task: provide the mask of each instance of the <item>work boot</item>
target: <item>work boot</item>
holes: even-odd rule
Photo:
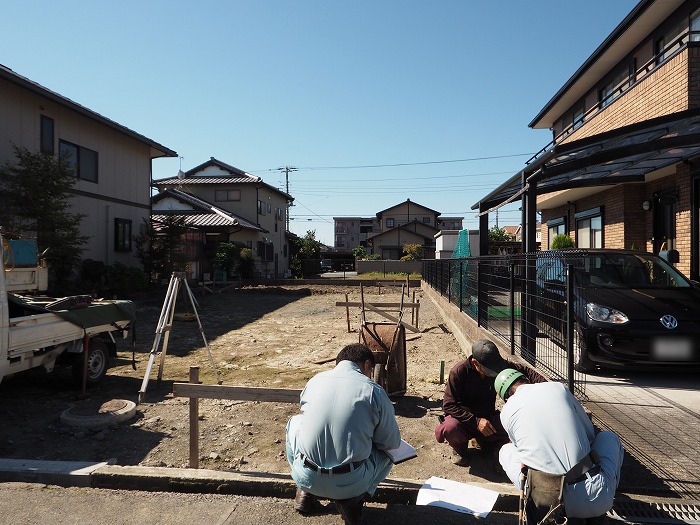
[[[367,493],[364,493],[359,496],[352,498],[341,500],[335,500],[334,503],[346,525],[362,525],[362,519],[364,501],[367,499]]]
[[[302,514],[309,514],[312,512],[316,498],[314,495],[299,488],[297,488],[294,503],[295,503],[294,507],[296,511]]]

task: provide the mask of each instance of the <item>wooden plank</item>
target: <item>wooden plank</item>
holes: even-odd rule
[[[389,308],[393,307],[397,308],[401,306],[401,303],[372,303],[371,302],[372,306],[383,308]],[[336,302],[336,306],[357,307],[362,307],[362,302],[342,302],[338,301],[340,302]],[[419,301],[414,303],[404,303],[403,306],[405,308],[416,308],[420,305]],[[365,302],[365,305],[370,304],[370,303]]]
[[[173,396],[179,397],[238,400],[249,401],[299,403],[301,391],[301,389],[290,389],[217,385],[210,385],[183,383],[174,383],[173,388]]]
[[[384,312],[365,302],[365,308],[374,312],[396,323],[400,323],[406,328],[414,332],[419,332],[419,329],[403,321],[399,321],[399,319]]]

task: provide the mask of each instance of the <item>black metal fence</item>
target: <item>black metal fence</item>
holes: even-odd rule
[[[424,260],[422,276],[423,282],[432,287],[462,312],[509,346],[512,355],[518,355],[549,377],[566,383],[571,391],[585,397],[585,375],[574,370],[577,350],[581,348],[578,333],[575,329],[573,291],[576,280],[570,277],[576,264],[576,255],[573,250],[569,259],[562,260],[560,255],[543,252],[505,256],[488,256],[453,259]]]

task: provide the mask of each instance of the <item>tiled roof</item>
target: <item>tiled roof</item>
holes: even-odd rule
[[[257,177],[188,177],[184,179],[176,177],[166,179],[154,180],[154,185],[159,186],[165,186],[177,184],[181,184],[182,186],[205,184],[230,184],[253,183],[257,183],[261,180]]]
[[[184,191],[175,189],[167,189],[153,197],[153,202],[157,202],[167,197],[172,198],[192,206],[194,210],[174,210],[170,211],[156,210],[152,217],[153,221],[162,222],[168,218],[183,218],[188,225],[195,227],[211,227],[236,226],[241,228],[264,232],[268,231],[256,224],[228,211],[223,210],[208,202]]]

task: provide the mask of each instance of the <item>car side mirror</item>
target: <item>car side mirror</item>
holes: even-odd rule
[[[668,263],[673,264],[679,263],[680,258],[679,257],[679,252],[676,250],[664,250],[659,252],[659,256],[668,262]]]

